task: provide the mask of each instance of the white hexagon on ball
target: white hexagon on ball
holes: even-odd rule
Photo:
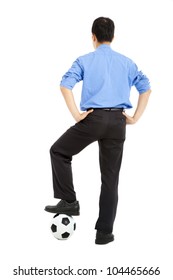
[[[76,228],[76,224],[72,216],[69,216],[65,214],[56,214],[53,218],[51,222],[51,231],[54,237],[59,240],[65,240],[69,239],[72,235]]]

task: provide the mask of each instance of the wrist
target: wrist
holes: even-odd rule
[[[133,119],[134,123],[136,123],[137,122],[139,118],[135,115],[134,114]]]
[[[74,114],[73,115],[73,116],[76,122],[79,122],[81,120],[81,116],[79,112],[78,112]]]

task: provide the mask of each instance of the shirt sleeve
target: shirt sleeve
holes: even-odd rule
[[[140,94],[141,94],[149,90],[150,88],[150,83],[148,77],[145,75],[144,75],[142,71],[139,71],[137,65],[134,63],[132,63],[130,67],[130,75],[129,73],[130,86],[135,86],[137,90],[139,93]]]
[[[66,87],[67,88],[71,90],[72,90],[76,83],[81,82],[79,81],[83,80],[83,70],[79,59],[80,58],[76,59],[69,70],[64,74],[60,83],[60,86]]]

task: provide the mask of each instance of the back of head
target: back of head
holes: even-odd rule
[[[110,18],[104,17],[100,17],[96,19],[95,19],[92,26],[92,35],[93,33],[96,37],[98,41],[98,42],[102,43],[107,41],[108,42],[112,42],[114,35],[114,30],[115,28],[114,23]]]

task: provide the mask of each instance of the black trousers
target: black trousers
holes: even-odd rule
[[[92,112],[83,120],[68,129],[53,145],[50,150],[53,179],[54,197],[66,200],[71,200],[76,199],[76,194],[74,188],[71,164],[73,156],[77,154],[87,146],[95,141],[98,141],[99,147],[99,157],[101,176],[101,188],[99,204],[99,216],[95,227],[96,229],[108,232],[112,232],[117,209],[118,197],[118,183],[123,151],[123,146],[125,139],[126,119],[121,110],[115,111],[108,111],[97,109]]]

